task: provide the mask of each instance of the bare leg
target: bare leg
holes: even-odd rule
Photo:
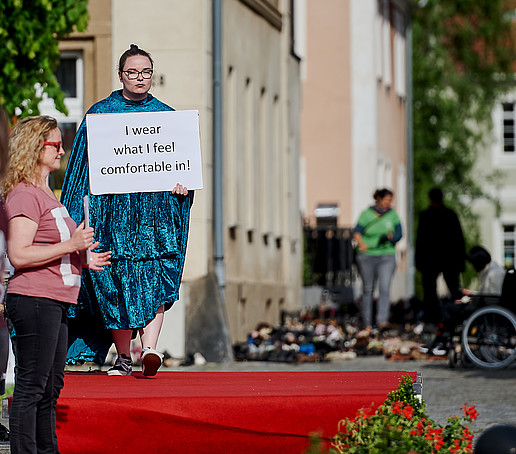
[[[142,348],[150,347],[154,349],[156,348],[158,339],[161,329],[164,317],[164,306],[160,306],[158,310],[154,319],[148,322],[145,328],[141,328],[139,331],[142,344]]]
[[[132,330],[114,329],[111,330],[114,343],[117,350],[118,355],[124,355],[129,358],[131,357],[130,349],[130,345],[132,334]]]

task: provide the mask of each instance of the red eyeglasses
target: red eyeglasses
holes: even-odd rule
[[[44,144],[44,146],[48,145],[49,146],[54,146],[58,152],[60,150],[62,146],[62,142],[61,141],[55,142],[45,141]]]

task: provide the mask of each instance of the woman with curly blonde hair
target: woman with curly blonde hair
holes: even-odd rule
[[[13,188],[20,182],[24,180],[28,182],[35,183],[38,175],[38,161],[39,155],[33,151],[42,149],[45,138],[51,131],[57,128],[57,121],[51,117],[41,116],[23,120],[19,123],[20,127],[14,129],[10,137],[9,146],[10,153],[9,157],[8,172],[2,184],[3,189],[2,193],[5,200]],[[59,153],[61,150],[55,150]]]
[[[77,227],[64,206],[57,200],[46,181],[50,172],[59,169],[64,150],[56,120],[50,117],[39,116],[24,119],[14,126],[9,141],[9,164],[3,187],[9,228],[8,241],[8,254],[15,271],[9,282],[6,301],[6,311],[16,333],[16,364],[15,386],[10,415],[10,432],[11,452],[58,452],[55,415],[56,403],[63,384],[68,338],[67,311],[70,304],[76,304],[79,291],[82,265],[98,271],[109,264],[110,252],[98,253],[91,252],[91,260],[86,264],[86,250],[94,249],[99,243],[93,243],[93,228],[85,228],[84,222]]]

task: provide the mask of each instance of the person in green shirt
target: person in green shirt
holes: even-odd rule
[[[363,284],[363,292],[361,308],[361,316],[364,327],[371,327],[373,323],[372,310],[373,299],[376,281],[378,282],[379,290],[379,297],[376,316],[376,324],[380,330],[389,327],[390,303],[390,293],[391,283],[396,269],[395,246],[402,236],[402,230],[400,220],[396,212],[391,206],[393,198],[393,192],[385,188],[377,190],[374,194],[375,204],[362,212],[355,227],[353,237],[357,244],[357,262],[359,271]]]

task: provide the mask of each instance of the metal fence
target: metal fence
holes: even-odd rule
[[[334,226],[319,226],[315,227],[305,226],[304,231],[305,250],[304,265],[304,286],[315,285],[323,287],[334,295],[334,301],[340,303],[351,302],[353,298],[352,288],[355,277],[354,256],[352,241],[352,230],[348,228],[341,228]]]

